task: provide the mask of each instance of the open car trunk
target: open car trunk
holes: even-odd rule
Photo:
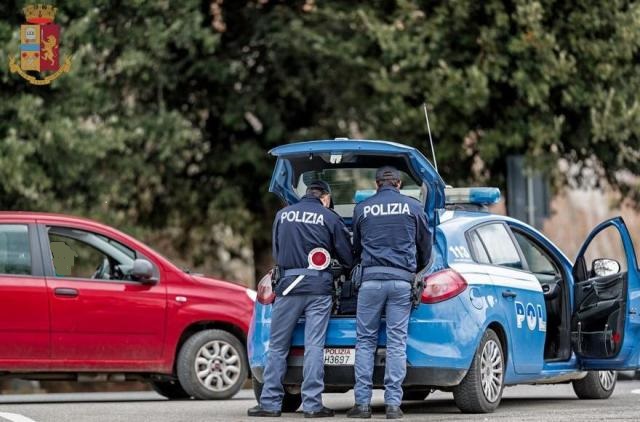
[[[339,140],[311,141],[284,145],[269,151],[278,158],[271,180],[270,191],[276,194],[287,204],[296,203],[305,194],[307,185],[314,180],[321,179],[330,184],[334,209],[350,228],[354,208],[356,204],[375,194],[375,171],[380,167],[387,165],[395,166],[401,174],[403,185],[401,192],[418,200],[422,203],[433,233],[438,220],[437,209],[444,208],[445,196],[444,190],[445,184],[426,158],[415,148],[387,141],[353,140]],[[336,286],[336,291],[340,292],[334,308],[334,316],[355,316],[357,295],[348,276],[343,274]],[[340,270],[336,269],[334,276],[340,275]]]
[[[403,145],[385,141],[351,140],[335,140],[331,141],[310,141],[284,145],[271,150],[270,153],[278,158],[275,166],[270,185],[270,191],[276,194],[288,205],[298,202],[305,193],[309,183],[317,178],[331,184],[334,209],[350,226],[353,210],[356,204],[375,193],[375,171],[380,167],[387,165],[395,166],[400,173],[403,183],[402,192],[419,200],[424,206],[425,213],[434,227],[437,219],[436,210],[444,207],[445,197],[444,190],[445,184],[439,175],[424,156],[414,148]]]

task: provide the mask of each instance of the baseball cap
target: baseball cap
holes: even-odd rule
[[[400,180],[401,179],[399,171],[395,167],[389,166],[384,166],[379,168],[376,172],[376,182]]]
[[[307,189],[316,189],[320,190],[324,193],[325,193],[331,194],[331,188],[328,183],[322,180],[318,179],[313,181],[307,185]]]

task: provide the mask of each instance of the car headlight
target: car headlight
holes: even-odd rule
[[[257,293],[255,290],[249,289],[247,288],[245,291],[248,297],[254,302],[255,302],[257,297]]]

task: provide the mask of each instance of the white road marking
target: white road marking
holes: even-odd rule
[[[37,422],[20,414],[10,413],[0,412],[0,418],[2,418],[8,420],[12,422]]]
[[[636,394],[640,394],[640,389],[635,389],[631,391],[631,393]]]

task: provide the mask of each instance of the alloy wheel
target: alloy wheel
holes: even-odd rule
[[[240,375],[242,362],[238,351],[230,344],[221,340],[215,340],[207,343],[201,347],[196,356],[195,365],[196,374],[199,381],[204,387],[212,391],[219,392],[227,390],[235,385]]]
[[[503,378],[503,361],[500,347],[494,340],[490,340],[485,343],[482,353],[480,369],[481,371],[481,383],[484,395],[487,400],[492,403],[497,401],[499,399],[502,388]]]
[[[613,387],[615,383],[616,375],[614,371],[599,371],[598,374],[599,381],[603,389],[607,391],[611,390]]]

